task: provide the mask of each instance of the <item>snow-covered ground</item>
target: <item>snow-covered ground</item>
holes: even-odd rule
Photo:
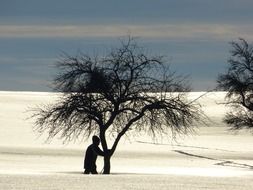
[[[226,189],[230,190],[237,189],[253,189],[253,135],[248,131],[241,132],[236,135],[228,131],[228,128],[222,122],[222,118],[226,110],[223,104],[216,104],[224,101],[224,93],[220,92],[210,93],[200,99],[204,111],[209,116],[211,120],[208,127],[204,126],[198,126],[196,133],[185,137],[179,137],[176,142],[167,138],[154,142],[148,137],[144,136],[136,137],[132,139],[123,139],[120,143],[116,152],[112,160],[112,175],[107,176],[99,175],[95,176],[82,174],[83,156],[85,149],[90,142],[80,142],[65,144],[63,145],[61,140],[57,139],[53,140],[50,144],[45,143],[45,136],[40,137],[32,130],[33,120],[28,119],[31,113],[29,110],[37,105],[52,102],[57,98],[57,94],[50,93],[20,92],[0,92],[0,189],[60,189],[160,189],[171,189],[175,190],[182,189]],[[98,171],[102,170],[103,161],[101,157],[98,160]],[[203,93],[199,92],[190,94],[192,98],[197,97]]]

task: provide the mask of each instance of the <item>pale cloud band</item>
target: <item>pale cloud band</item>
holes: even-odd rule
[[[135,36],[153,38],[168,38],[185,39],[183,40],[192,39],[206,39],[229,40],[234,39],[239,37],[243,37],[251,40],[253,37],[252,31],[253,27],[246,26],[242,25],[234,25],[206,24],[168,24],[146,25],[122,25],[116,24],[114,25],[61,25],[57,26],[47,25],[0,25],[0,38],[44,38],[59,37],[66,38],[89,37],[107,37],[124,36],[129,34]]]

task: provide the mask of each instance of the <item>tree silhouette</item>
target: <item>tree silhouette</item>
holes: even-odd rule
[[[110,54],[102,58],[93,58],[82,54],[74,57],[68,55],[64,55],[57,65],[60,72],[53,82],[56,90],[63,93],[59,101],[41,108],[35,113],[37,129],[40,133],[47,132],[50,139],[59,134],[64,140],[72,140],[79,137],[88,137],[94,133],[98,134],[101,140],[102,149],[105,153],[104,160],[104,174],[110,174],[110,160],[115,151],[120,140],[128,131],[145,132],[155,137],[159,134],[170,132],[173,134],[186,133],[192,130],[192,122],[199,121],[201,113],[200,107],[196,102],[188,100],[187,96],[190,89],[184,77],[177,76],[166,64],[161,56],[149,56],[145,54],[143,48],[138,47],[134,40],[130,38],[122,42],[119,48],[112,50]],[[107,141],[108,137],[113,138],[113,142],[110,147]]]
[[[219,88],[228,92],[226,96],[227,100],[226,104],[228,104],[232,109],[226,115],[224,121],[232,127],[232,129],[238,130],[239,129],[247,128],[249,129],[253,127],[253,45],[248,43],[245,39],[240,39],[236,42],[231,42],[232,47],[231,52],[231,56],[228,62],[229,66],[226,74],[219,74],[218,81],[218,88]]]

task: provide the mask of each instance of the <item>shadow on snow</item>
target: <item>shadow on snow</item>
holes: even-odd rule
[[[235,167],[240,168],[249,169],[253,170],[253,166],[251,165],[239,163],[232,161],[225,160],[219,159],[203,156],[190,153],[179,150],[174,150],[174,152],[175,152],[189,156],[198,158],[211,160],[218,161],[220,162],[215,164],[216,165],[224,166]]]

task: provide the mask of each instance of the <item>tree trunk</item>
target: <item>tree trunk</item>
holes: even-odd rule
[[[111,164],[110,163],[111,155],[110,154],[106,154],[104,157],[104,170],[103,174],[110,174]]]

